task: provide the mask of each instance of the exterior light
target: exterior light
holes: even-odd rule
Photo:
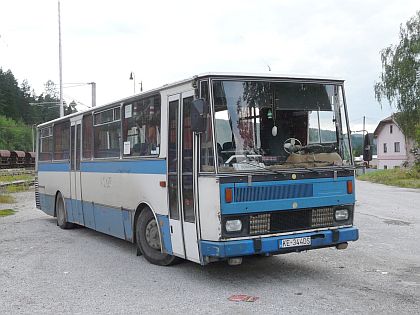
[[[232,188],[226,188],[225,191],[225,202],[227,203],[231,203],[233,201],[233,197]]]
[[[237,219],[233,220],[230,220],[226,221],[225,227],[227,232],[236,232],[241,231],[242,227],[242,223],[241,220]]]
[[[348,194],[352,194],[353,192],[353,182],[354,181],[351,180],[347,181],[347,192]]]
[[[348,209],[338,209],[337,211],[336,209],[334,216],[336,221],[343,221],[348,220],[349,216],[349,212]]]

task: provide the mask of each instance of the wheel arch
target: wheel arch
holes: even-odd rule
[[[54,217],[57,217],[57,200],[60,194],[62,198],[62,194],[61,191],[57,190],[55,194],[54,203]],[[66,210],[65,199],[64,201],[63,199],[64,206],[65,212]]]
[[[149,203],[142,201],[137,207],[135,211],[133,220],[132,224],[133,238],[133,243],[137,243],[136,234],[136,230],[137,226],[136,221],[137,223],[138,218],[143,211],[147,211],[148,208],[152,213],[157,223],[159,235],[160,241],[161,239],[161,244],[163,244],[161,228],[156,214],[155,212]]]

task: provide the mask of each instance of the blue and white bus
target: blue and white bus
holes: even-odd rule
[[[229,264],[239,264],[246,255],[271,255],[330,247],[346,249],[348,242],[358,240],[358,229],[353,226],[355,195],[355,181],[343,80],[328,78],[313,78],[271,75],[207,73],[82,112],[63,117],[37,126],[36,204],[38,208],[57,219],[57,224],[64,229],[79,225],[135,243],[138,250],[149,262],[160,265],[169,265],[183,258],[204,265],[213,261],[227,260]]]

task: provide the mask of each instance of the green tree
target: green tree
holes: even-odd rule
[[[59,95],[57,87],[52,80],[47,81],[45,85],[45,90],[41,95],[37,96],[26,79],[19,85],[11,70],[3,71],[0,67],[0,149],[32,151],[32,125],[39,124],[59,117]],[[76,104],[73,100],[68,106],[64,103],[64,111],[66,115],[76,112]]]
[[[420,11],[418,11],[415,16],[400,27],[399,41],[397,45],[392,45],[381,51],[382,70],[381,81],[375,84],[375,95],[378,101],[382,104],[382,100],[385,99],[398,110],[398,114],[394,115],[396,120],[406,136],[415,139],[417,131],[420,127]]]
[[[29,151],[32,151],[32,131],[30,126],[28,126],[22,122],[17,122],[10,118],[5,117],[0,115],[0,149]]]

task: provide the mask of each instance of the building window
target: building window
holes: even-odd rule
[[[384,165],[384,170],[388,169],[387,168],[387,165]]]
[[[394,142],[394,152],[400,152],[400,142]]]
[[[390,134],[394,133],[393,132],[393,125],[390,125]]]
[[[120,119],[120,107],[114,108],[97,113],[94,114],[94,158],[119,157],[120,155],[120,140],[121,136]]]
[[[59,123],[54,125],[53,130],[54,153],[54,160],[64,160],[69,159],[70,129],[70,123],[68,120],[67,122]]]
[[[124,106],[123,134],[124,148],[123,152],[125,156],[157,156],[160,152],[160,135],[161,113],[161,103],[160,96],[156,95],[145,99],[140,100]]]
[[[387,153],[387,145],[385,142],[383,145],[383,152],[386,153]]]

